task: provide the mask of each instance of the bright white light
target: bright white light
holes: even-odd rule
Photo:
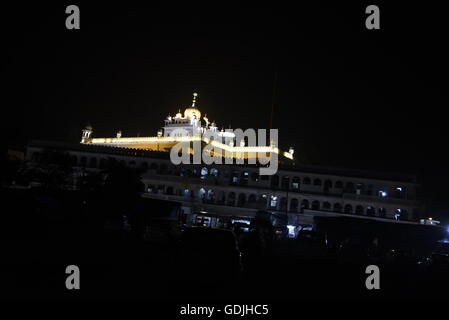
[[[383,191],[379,191],[380,196],[382,197],[386,197],[388,195],[387,192]]]
[[[296,235],[295,230],[296,226],[292,225],[287,225],[288,231],[288,235],[289,237],[293,237],[293,239]]]
[[[277,197],[275,196],[271,196],[271,202],[270,200],[271,204],[271,207],[276,207],[277,205]]]
[[[402,192],[403,191],[402,187],[397,187],[396,190]]]
[[[232,223],[241,223],[245,224],[250,225],[250,221],[249,220],[239,219],[234,219],[233,218]]]

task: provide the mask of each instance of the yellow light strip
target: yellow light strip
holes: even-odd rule
[[[95,138],[91,140],[91,144],[107,144],[111,143],[118,144],[137,143],[144,142],[184,142],[197,141],[201,141],[201,137],[140,137],[134,137],[130,138]]]
[[[90,143],[95,145],[110,144],[118,144],[116,145],[133,143],[156,142],[162,143],[167,142],[187,142],[202,141],[215,147],[234,153],[275,153],[280,154],[281,152],[279,148],[270,146],[232,146],[206,138],[202,138],[199,136],[184,136],[180,137],[146,137],[114,138],[92,138]],[[293,155],[287,151],[282,153],[287,159],[293,159]]]

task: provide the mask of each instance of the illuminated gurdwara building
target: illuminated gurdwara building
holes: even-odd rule
[[[92,138],[92,126],[87,126],[83,131],[81,143],[71,144],[40,141],[31,141],[27,147],[27,158],[30,163],[38,164],[48,150],[66,153],[71,160],[74,177],[71,187],[76,189],[86,173],[98,173],[107,172],[108,164],[118,163],[131,168],[141,169],[143,187],[142,196],[152,198],[180,202],[185,213],[207,212],[222,216],[255,217],[259,210],[289,213],[289,224],[313,225],[316,217],[353,217],[383,221],[396,221],[401,223],[414,220],[421,215],[422,207],[418,195],[419,185],[417,176],[305,165],[293,157],[293,148],[288,152],[281,152],[275,144],[256,146],[236,138],[236,131],[221,130],[196,108],[196,93],[192,105],[173,117],[167,117],[161,130],[154,137],[123,137],[120,131],[114,138]],[[204,153],[205,146],[213,145],[216,149],[225,151],[225,160],[222,164],[198,162],[177,164],[172,161],[172,150],[179,142],[200,145],[200,152]],[[268,167],[251,164],[249,160],[254,153],[258,154],[276,155],[278,167],[274,174],[262,174],[260,170]],[[194,158],[196,154],[192,153],[188,156]],[[298,221],[290,221],[291,216]],[[213,133],[217,139],[212,140]]]
[[[121,131],[117,132],[116,138],[92,138],[93,129],[89,125],[83,130],[81,143],[86,144],[135,149],[154,151],[162,151],[169,152],[171,148],[180,142],[193,142],[197,141],[203,144],[209,144],[213,146],[215,153],[218,151],[223,157],[242,158],[263,157],[268,158],[273,154],[280,155],[289,160],[293,160],[293,148],[290,148],[288,152],[283,152],[277,147],[277,143],[273,141],[267,146],[265,142],[257,144],[249,144],[243,139],[239,139],[232,130],[219,129],[214,121],[210,122],[206,115],[203,116],[200,110],[195,107],[196,103],[197,93],[194,93],[191,107],[186,108],[183,114],[179,111],[173,118],[170,114],[164,121],[164,126],[158,131],[156,136],[148,137],[123,137]]]

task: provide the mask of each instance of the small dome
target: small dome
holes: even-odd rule
[[[91,125],[89,123],[85,128],[85,130],[89,130],[92,131],[93,129]]]
[[[190,107],[184,111],[184,117],[189,119],[193,117],[194,116],[197,118],[195,119],[200,119],[201,117],[201,113],[198,109]]]

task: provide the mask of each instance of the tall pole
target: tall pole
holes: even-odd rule
[[[272,95],[271,112],[270,116],[269,129],[272,129],[273,127],[273,121],[275,105],[276,97],[276,91],[278,74],[278,70],[277,63],[274,68],[274,75],[273,86]],[[271,136],[269,136],[269,141],[271,145]]]
[[[271,109],[268,134],[268,146],[271,146],[271,130],[273,125],[273,121],[275,105],[275,99],[277,82],[278,72],[277,68],[277,64],[275,64],[274,69],[274,76],[273,83],[272,98]],[[274,192],[270,194],[269,205],[270,210],[271,208],[271,195],[272,197]],[[271,189],[275,190],[274,185]],[[271,152],[270,154],[270,159],[271,157]]]

